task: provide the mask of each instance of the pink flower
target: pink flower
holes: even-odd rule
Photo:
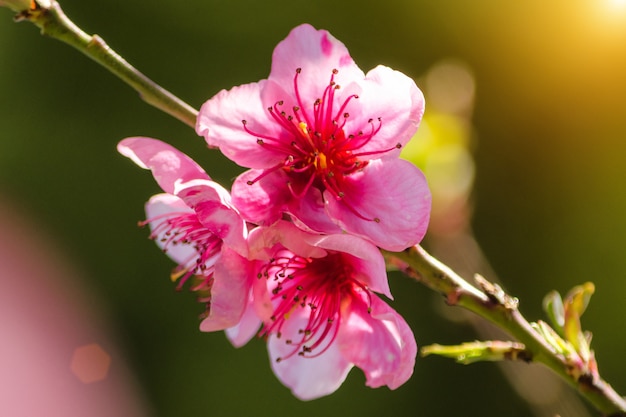
[[[172,281],[179,280],[178,289],[188,281],[192,282],[191,289],[198,293],[199,300],[207,305],[206,315],[199,328],[204,331],[222,330],[237,325],[243,316],[250,290],[249,275],[245,269],[232,269],[231,265],[242,265],[247,255],[247,231],[245,223],[231,203],[229,193],[218,184],[212,181],[202,168],[187,156],[169,145],[155,139],[137,137],[125,139],[119,143],[118,150],[142,168],[151,170],[156,180],[165,193],[154,195],[146,205],[147,220],[141,224],[150,224],[151,231],[150,237],[179,265],[172,271]]]
[[[308,233],[285,221],[279,221],[274,226],[254,229],[249,236],[252,256],[262,259],[255,263],[256,284],[254,290],[256,313],[265,322],[261,334],[268,336],[268,348],[273,369],[278,378],[300,399],[307,400],[330,394],[340,386],[353,366],[361,367],[366,377],[366,384],[371,387],[387,386],[392,389],[399,387],[412,375],[417,349],[413,334],[405,321],[372,291],[378,292],[390,297],[384,261],[377,247],[361,238],[345,234],[321,235]]]
[[[287,213],[303,228],[326,233],[348,232],[368,239],[385,249],[398,251],[418,243],[426,232],[430,209],[430,193],[422,173],[410,163],[398,158],[401,149],[415,133],[424,111],[423,95],[410,78],[387,67],[379,66],[365,74],[355,64],[344,45],[327,32],[307,25],[297,26],[274,50],[271,72],[268,79],[222,91],[204,104],[198,118],[196,130],[212,146],[217,146],[229,158],[250,170],[238,177],[233,186],[233,201],[247,220],[257,224],[270,225]]]

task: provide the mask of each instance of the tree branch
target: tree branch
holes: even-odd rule
[[[567,361],[523,316],[517,308],[517,300],[504,292],[501,287],[488,281],[479,275],[475,277],[479,288],[471,284],[429,254],[419,245],[397,253],[382,251],[388,264],[396,267],[427,287],[442,294],[448,304],[460,306],[490,321],[508,333],[524,345],[527,352],[529,361],[541,363],[553,371],[574,388],[597,409],[608,416],[626,416],[626,400],[613,390],[613,388],[596,374],[572,368],[572,363]]]
[[[194,129],[198,111],[168,91],[164,89],[136,69],[106,44],[104,40],[97,35],[88,35],[72,22],[63,12],[57,1],[48,2],[41,0],[32,0],[28,9],[21,11],[16,17],[17,21],[27,20],[39,27],[44,35],[57,39],[75,48],[104,67],[138,92],[141,98],[147,103],[178,119]]]

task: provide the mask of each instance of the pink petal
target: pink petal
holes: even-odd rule
[[[430,215],[431,195],[426,181],[421,171],[408,161],[398,159],[384,161],[372,160],[362,172],[346,177],[343,189],[345,193],[344,200],[340,201],[329,197],[327,208],[329,215],[337,221],[340,226],[350,233],[365,237],[378,246],[391,251],[401,251],[420,242],[426,232]],[[366,220],[355,215],[348,205],[366,218],[372,220]]]
[[[302,230],[297,227],[291,222],[281,220],[269,227],[259,227],[251,231],[249,238],[250,258],[257,259],[266,260],[273,256],[275,250],[275,246],[279,245],[300,256],[318,258],[326,255],[327,251],[310,244],[308,240],[311,236],[313,240],[319,235],[310,233]]]
[[[284,324],[281,339],[273,334],[268,339],[268,349],[272,368],[277,377],[285,386],[289,387],[294,395],[301,400],[312,400],[333,393],[342,384],[353,365],[345,359],[337,343],[333,343],[327,350],[318,357],[308,358],[295,354],[278,362],[277,358],[284,358],[293,351],[294,346],[284,342],[293,335],[293,339],[297,341],[298,329],[305,328],[308,321],[308,315],[300,313],[297,309]]]
[[[233,345],[233,346],[238,348],[243,346],[249,342],[258,332],[262,323],[255,310],[252,297],[250,297],[248,303],[238,324],[225,330],[226,336]]]
[[[157,194],[150,198],[145,207],[146,214],[148,219],[158,219],[149,223],[152,230],[162,221],[159,217],[167,214],[184,213],[193,213],[193,210],[188,207],[183,200],[175,196],[168,194]],[[168,245],[166,254],[178,264],[185,264],[190,259],[197,257],[197,251],[192,244],[181,244],[179,245]],[[162,249],[164,249],[165,243],[163,233],[154,239],[156,244]]]
[[[177,196],[183,199],[187,205],[193,208],[197,214],[200,222],[215,235],[224,241],[225,244],[234,249],[243,256],[247,256],[247,241],[246,243],[247,232],[245,222],[238,212],[231,203],[228,191],[213,181],[200,180],[196,180],[183,184],[176,189]]]
[[[252,293],[254,312],[262,321],[270,321],[274,312],[274,308],[268,288],[267,280],[263,279],[258,279],[256,275],[266,263],[264,262],[253,262],[251,267],[254,274]]]
[[[221,256],[215,265],[214,280],[211,290],[211,301],[210,305],[209,316],[202,321],[200,325],[200,330],[206,332],[221,330],[235,326],[240,322],[245,310],[251,286],[250,277],[247,260],[226,246],[222,246]]]
[[[233,203],[237,208],[246,220],[259,225],[269,225],[281,218],[286,203],[291,199],[291,195],[286,188],[287,178],[282,170],[275,171],[257,180],[264,172],[260,170],[249,170],[240,175],[235,181],[232,187],[232,195]],[[249,186],[248,181],[255,182]]]
[[[173,147],[159,140],[143,137],[131,137],[123,140],[118,144],[117,148],[120,153],[129,158],[138,165],[143,168],[152,170],[153,176],[161,188],[166,192],[172,194],[177,183],[185,182],[195,179],[210,179],[203,169],[194,161],[186,155]]]
[[[387,159],[399,156],[400,149],[395,149],[389,152],[380,153],[380,151],[394,148],[397,144],[405,145],[415,133],[422,118],[425,104],[423,95],[412,79],[400,72],[384,66],[379,66],[368,72],[365,80],[357,81],[359,99],[347,108],[351,116],[347,120],[345,130],[347,134],[355,134],[361,130],[366,134],[372,131],[372,126],[377,127],[380,119],[380,129],[359,152],[378,152],[371,155],[365,155],[361,159],[375,159],[380,158]],[[357,87],[349,84],[343,92],[343,96],[350,94],[352,89]],[[373,120],[372,124],[368,123],[369,119]]]
[[[288,93],[290,97],[295,97],[295,91],[293,87],[296,69],[301,68],[298,85],[303,105],[311,106],[315,100],[320,97],[329,82],[333,69],[339,70],[334,80],[343,87],[353,80],[364,78],[364,74],[353,61],[345,45],[325,30],[317,30],[309,24],[303,24],[293,29],[285,39],[277,45],[273,54],[271,72],[268,79],[282,86]],[[311,111],[308,107],[305,111]]]
[[[391,389],[396,389],[407,381],[413,373],[417,351],[417,346],[412,331],[402,317],[378,297],[371,294],[371,314],[367,311],[368,303],[364,300],[353,300],[348,314],[344,316],[337,343],[344,356],[362,370],[366,377],[366,385],[373,388],[386,385]]]
[[[270,115],[267,110],[268,104],[261,102],[261,92],[267,82],[263,80],[259,82],[247,84],[233,88],[229,91],[223,90],[203,104],[199,113],[196,126],[196,131],[199,135],[204,136],[210,146],[219,147],[222,153],[230,159],[242,166],[253,168],[266,168],[274,166],[284,160],[284,154],[270,151],[257,143],[257,137],[247,132],[241,120],[246,120],[248,127],[258,133],[275,137],[283,133],[281,126],[270,120]]]
[[[326,204],[319,189],[314,187],[310,187],[305,195],[301,198],[293,198],[288,202],[286,211],[292,218],[292,219],[301,229],[313,232],[336,233],[340,233],[341,229],[328,216],[326,212]]]

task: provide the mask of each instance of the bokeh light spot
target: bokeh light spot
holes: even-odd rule
[[[99,381],[105,379],[108,374],[111,362],[110,355],[103,350],[99,344],[90,344],[76,348],[73,354],[70,366],[72,373],[82,382],[87,384]]]

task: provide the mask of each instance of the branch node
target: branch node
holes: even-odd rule
[[[519,301],[516,297],[513,297],[509,295],[502,289],[500,285],[493,283],[489,281],[480,274],[475,274],[474,278],[476,282],[482,291],[488,296],[490,300],[502,306],[506,309],[510,311],[514,311],[518,309]]]

